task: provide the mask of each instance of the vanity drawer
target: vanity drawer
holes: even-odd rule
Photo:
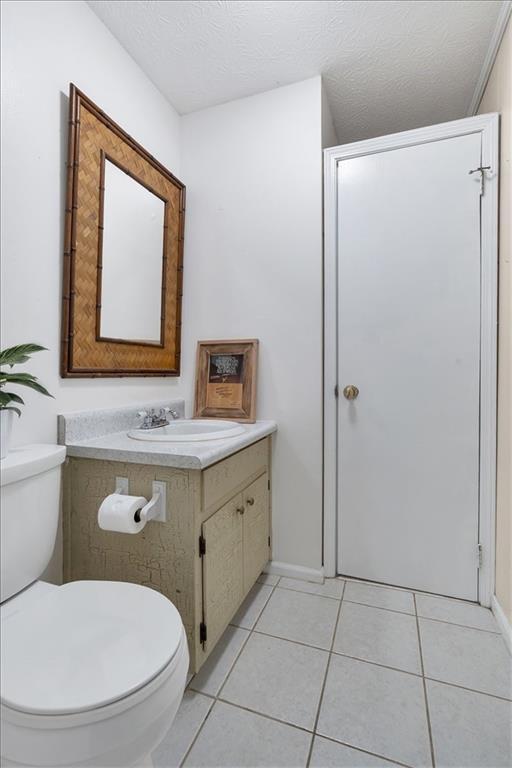
[[[238,491],[259,475],[268,470],[269,458],[269,438],[265,438],[203,471],[203,510],[209,513],[229,499]]]

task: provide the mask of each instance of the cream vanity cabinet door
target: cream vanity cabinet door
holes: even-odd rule
[[[270,533],[269,516],[269,504],[268,475],[266,472],[243,491],[243,550],[244,572],[244,594],[250,589],[260,574],[269,559],[269,537]]]
[[[238,494],[202,524],[202,534],[206,544],[203,559],[203,600],[204,622],[207,627],[207,647],[212,648],[238,608],[244,596],[243,587],[243,518],[242,509],[243,505],[242,494]]]

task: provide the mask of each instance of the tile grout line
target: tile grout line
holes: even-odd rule
[[[496,633],[493,629],[482,629],[482,627],[473,627],[468,624],[459,624],[455,621],[446,621],[443,619],[434,619],[430,616],[421,616],[418,613],[418,619],[422,619],[424,621],[434,621],[438,624],[448,624],[449,627],[459,627],[462,629],[470,629],[476,632],[484,632],[488,635],[501,635],[501,632],[497,631]]]
[[[247,634],[235,656],[234,660],[228,668],[226,675],[226,680],[232,670],[249,639],[253,631],[246,628],[239,627],[235,625],[228,625],[224,631],[223,635],[219,638],[219,642],[223,636],[228,628],[230,627],[235,630],[241,630],[248,633]],[[216,694],[209,694],[203,691],[197,689],[191,688],[193,691],[200,694],[209,696],[215,699],[219,695],[221,690],[224,685],[225,680],[223,681]],[[188,688],[192,682],[194,678],[191,679]]]
[[[329,648],[315,645],[298,640],[271,634],[268,632],[264,632],[261,630],[253,629],[255,630],[251,630],[256,634],[288,642],[294,643],[303,647],[309,648],[327,653],[331,653],[330,652]],[[339,607],[337,612],[338,614]]]
[[[473,693],[479,695],[484,696],[502,701],[509,703],[512,703],[512,698],[509,698],[495,694],[490,693],[486,691],[479,690],[467,687],[456,683],[450,682],[436,678],[425,676],[425,680],[448,686]]]
[[[397,613],[401,615],[405,615],[414,616],[414,612],[405,611],[386,607],[374,605],[367,603],[362,603],[355,600],[350,600],[352,599],[345,598],[345,602],[358,605],[369,608],[373,608],[378,610],[382,610],[393,613]]]
[[[264,610],[271,598],[280,581],[281,577],[278,577],[278,581],[274,585],[264,584],[260,582],[256,581],[254,587],[258,584],[261,586],[267,586],[271,588],[271,590],[268,596],[257,615],[252,627],[246,627],[239,625],[230,623],[228,626],[231,626],[246,630],[252,633]],[[249,592],[243,602],[246,600],[252,589]]]
[[[216,698],[220,698],[223,690],[226,685],[235,665],[243,650],[249,641],[252,635],[255,631],[255,627],[276,589],[280,579],[280,576],[278,580],[272,587],[271,591],[258,614],[253,624],[252,628],[248,630],[249,634],[244,643],[243,648],[241,648],[222,683],[217,693]]]
[[[303,726],[279,718],[273,715],[270,715],[241,704],[236,703],[220,697],[216,700],[223,704],[229,705],[235,709],[239,709],[264,718],[271,721],[299,730],[311,736],[313,735],[312,730]]]
[[[261,582],[256,581],[254,586],[259,583],[261,585],[266,586],[270,586],[271,590],[255,620],[252,628],[244,627],[229,623],[224,632],[226,631],[228,627],[232,627],[236,629],[241,629],[247,632],[248,634],[240,649],[236,655],[235,659],[229,668],[227,675],[229,675],[241,652],[250,638],[256,624],[279,582],[281,577],[278,577],[277,582],[273,585],[266,585]],[[226,681],[225,679],[218,691],[213,697],[215,699],[222,689]],[[196,675],[194,675],[185,688],[188,689],[193,680]],[[191,688],[196,692],[211,696],[211,694],[206,694],[201,691]]]
[[[347,742],[342,741],[330,736],[325,736],[322,734],[318,734],[307,728],[259,711],[239,704],[235,704],[225,699],[219,698],[218,701],[235,709],[240,709],[263,718],[300,731],[311,736],[313,741],[315,736],[339,745],[345,746],[353,751],[379,758],[394,765],[402,766],[402,768],[412,768],[407,764],[402,762],[362,748]]]
[[[279,589],[289,591],[295,592],[301,594],[305,594],[310,595],[316,597],[320,597],[332,600],[339,601],[341,600],[341,597],[337,597],[332,595],[320,594],[322,593],[308,591],[290,587],[280,586],[279,585]],[[322,586],[321,584],[316,586]],[[342,593],[344,589],[344,585],[342,591]]]
[[[403,768],[413,768],[409,765],[398,760],[386,757],[380,754],[369,751],[358,746],[354,746],[353,744],[339,740],[331,736],[327,736],[323,734],[315,734],[313,735],[339,745],[344,746],[356,752],[360,752],[365,755],[376,757],[389,763],[394,766],[400,766]]]
[[[421,675],[424,697],[426,715],[432,764],[433,768],[436,766],[432,731],[427,691],[425,676],[425,670],[419,622],[415,593],[413,593],[413,598],[415,610],[415,614],[419,652],[421,668]]]
[[[495,631],[458,623],[436,618],[425,616],[418,614],[418,619],[439,623],[446,624],[450,626],[456,626],[464,629],[475,630],[473,631],[483,632],[488,634],[501,635],[501,633],[499,630]]]
[[[272,588],[272,592],[270,593],[244,643],[230,669],[216,697],[211,697],[216,701],[227,704],[229,706],[243,710],[289,727],[311,734],[311,741],[307,757],[306,768],[310,763],[315,737],[321,734],[317,734],[317,726],[330,663],[333,655],[342,655],[333,651],[336,634],[339,624],[342,605],[344,599],[345,583],[344,581],[340,598],[331,598],[339,601],[339,602],[333,634],[329,650],[290,639],[268,634],[256,629],[256,625],[271,597],[273,593],[279,586],[280,578]],[[286,720],[282,720],[273,716],[230,701],[221,697],[221,694],[238,659],[249,640],[252,634],[257,634],[270,637],[287,642],[291,642],[306,648],[310,648],[328,653],[328,658],[314,724],[313,731]],[[335,739],[331,737],[321,736],[334,743],[343,745],[355,751],[382,759],[391,764],[400,765],[404,768],[410,767],[406,764],[396,760],[392,760],[381,755]],[[324,597],[326,596],[313,594],[315,597]],[[208,716],[213,708],[213,704],[208,713]],[[199,730],[194,740],[194,742],[199,734]],[[298,590],[287,590],[290,591],[300,591]],[[303,594],[312,594],[303,592]],[[281,589],[288,589],[281,587]]]
[[[416,604],[416,597],[429,597],[442,601],[453,602],[461,606],[479,608],[489,611],[492,616],[492,611],[488,606],[484,606],[477,602],[436,593],[411,589],[375,582],[371,582],[351,577],[339,575],[333,578],[340,580],[344,580],[346,584],[354,583],[360,585],[392,590],[399,592],[406,592],[414,596],[415,606]],[[503,635],[499,627],[495,630],[485,629],[471,625],[420,615],[415,607],[418,617],[450,624],[454,624],[458,626]],[[382,608],[384,610],[394,610],[396,609]],[[350,602],[359,602],[351,600],[346,600]],[[370,605],[363,603],[357,603],[363,605]],[[372,607],[382,607],[380,606],[369,606]]]
[[[340,740],[334,737],[316,733],[307,728],[276,717],[227,700],[222,698],[217,698],[211,694],[201,693],[200,695],[204,696],[212,701],[212,705],[205,719],[209,716],[214,702],[218,701],[227,705],[235,709],[241,709],[266,719],[292,728],[306,733],[309,735],[318,737],[339,745],[345,746],[351,750],[376,757],[392,764],[402,766],[402,768],[412,768],[408,764],[400,762],[399,760],[389,758],[382,755]]]
[[[375,666],[419,678],[423,677],[422,673],[413,672],[401,668],[395,667],[371,660],[359,657],[333,650],[331,654],[373,666]],[[287,642],[293,643],[300,646],[327,653],[331,653],[328,648],[313,645],[293,639],[272,634],[255,629],[249,632]],[[512,699],[494,694],[436,678],[425,676],[425,679],[469,691],[470,692],[506,701],[510,701]],[[401,614],[410,616],[411,619],[417,618],[410,614]],[[235,625],[229,625],[238,629]]]
[[[291,642],[306,648],[327,652],[329,655],[328,667],[330,666],[332,655],[348,658],[364,663],[417,677],[424,678],[424,667],[422,654],[420,649],[420,662],[422,670],[420,674],[382,664],[381,663],[344,654],[333,650],[334,641],[337,628],[339,621],[339,617],[342,602],[351,603],[355,601],[347,600],[345,596],[345,588],[347,581],[344,582],[341,598],[329,598],[332,599],[338,599],[340,604],[338,610],[335,629],[331,646],[331,650],[299,641],[298,640],[282,637],[258,630],[256,628],[257,623],[266,606],[270,600],[274,591],[278,588],[286,590],[288,588],[279,587],[280,577],[275,585],[271,585],[271,590],[255,621],[252,629],[247,629],[247,627],[240,627],[237,625],[230,625],[230,626],[248,631],[248,635],[231,666],[217,695],[207,694],[203,693],[202,695],[210,696],[214,699],[220,698],[220,700],[233,706],[243,708],[242,706],[221,698],[221,693],[238,659],[250,638],[253,633],[269,637],[287,642]],[[481,695],[485,695],[502,700],[508,701],[508,699],[491,694],[444,681],[431,678],[436,682],[447,685],[464,689]],[[415,615],[376,606],[372,606],[362,603],[356,603],[365,607],[374,608],[378,610],[383,610],[401,615],[407,615],[415,619],[419,635],[418,618],[427,618]],[[275,719],[273,717],[257,711],[248,709],[248,710],[270,719]],[[276,721],[301,729],[301,727],[293,724],[287,721],[283,721],[276,719]],[[415,593],[411,591],[415,607],[416,609]],[[430,721],[428,712],[427,716],[430,738]],[[358,749],[358,748],[348,744],[349,748]],[[426,697],[425,684],[423,681],[424,693]],[[315,594],[314,597],[323,597],[325,596]],[[452,624],[450,622],[446,622],[440,621],[440,623]],[[473,629],[464,625],[459,625],[465,628]],[[317,714],[317,720],[319,715],[320,703]],[[321,698],[323,698],[323,687],[322,692]],[[298,590],[287,590],[290,591],[300,591]],[[325,679],[328,676],[326,671]],[[380,754],[375,756],[382,757]],[[313,594],[311,593],[302,593],[305,594]],[[336,741],[335,738],[330,740]],[[420,648],[421,644],[419,640]],[[302,729],[308,731],[308,729]]]
[[[432,762],[433,768],[435,768],[435,759],[426,684],[426,680],[432,680],[441,684],[458,688],[474,693],[505,701],[509,699],[444,681],[426,677],[425,672],[419,624],[419,618],[468,629],[473,629],[491,634],[501,633],[433,618],[419,616],[415,591],[409,591],[413,598],[415,614],[349,600],[345,596],[346,585],[350,582],[346,579],[337,579],[344,582],[340,598],[303,591],[280,586],[281,576],[274,585],[268,585],[271,589],[251,628],[231,624],[232,627],[246,630],[248,634],[236,655],[216,695],[189,689],[212,700],[212,704],[180,763],[183,766],[197,740],[217,701],[235,708],[241,709],[312,735],[306,765],[310,765],[315,737],[319,736],[335,743],[344,745],[351,749],[374,756],[389,762],[394,762],[408,768],[405,764],[338,740],[318,733],[317,728],[330,665],[333,656],[340,656],[421,678],[423,686]],[[223,699],[221,694],[239,658],[253,633],[275,638],[329,653],[314,724],[312,730]],[[421,668],[421,675],[345,654],[339,653],[333,650],[336,635],[339,625],[342,606],[343,602],[354,603],[367,607],[415,617],[416,624]],[[275,591],[278,587],[282,590],[297,592],[339,601],[335,625],[329,650],[298,641],[269,634],[256,629],[256,625]],[[387,585],[379,585],[385,589]]]
[[[253,630],[255,634],[263,635],[263,636],[296,644],[308,648],[337,656],[354,660],[359,662],[413,676],[417,678],[422,676],[421,673],[412,672],[401,668],[394,667],[378,662],[344,653],[327,648],[313,645],[293,639],[272,634],[258,630]],[[412,615],[411,619],[415,619]],[[341,605],[338,611],[339,612]]]
[[[242,629],[242,630],[247,632],[247,635],[243,641],[240,647],[236,653],[233,661],[228,669],[225,680],[221,684],[216,694],[211,694],[197,689],[189,688],[196,693],[203,695],[208,696],[216,700],[222,689],[227,678],[230,674],[233,668],[246,645],[252,633],[251,631],[244,628],[237,627],[233,625],[228,625],[228,627],[231,627],[236,630]]]
[[[416,678],[421,678],[422,674],[401,668],[395,667],[385,664],[367,659],[332,650],[333,655],[338,656],[343,658],[347,658],[355,661],[385,669],[412,676]]]
[[[179,763],[179,768],[183,766],[198,738],[199,734],[200,734],[212,711],[216,701],[216,699],[212,697],[208,697],[213,700],[208,710],[205,717],[201,723],[196,733],[190,743],[183,757]]]
[[[274,719],[278,722],[310,732],[309,729],[303,728],[287,721],[278,719],[260,712],[242,706],[221,698],[221,693],[228,680],[234,667],[247,643],[253,633],[269,637],[287,642],[291,642],[304,647],[329,653],[329,658],[324,679],[319,706],[318,707],[316,720],[318,721],[319,713],[329,666],[330,666],[332,655],[348,658],[364,663],[418,677],[424,678],[424,668],[422,654],[420,650],[420,662],[422,670],[420,674],[382,664],[381,663],[344,654],[333,650],[335,636],[339,622],[339,618],[342,602],[354,603],[355,601],[347,600],[344,595],[345,591],[346,581],[344,581],[341,598],[331,598],[339,601],[340,604],[338,608],[336,623],[330,650],[316,646],[293,639],[282,637],[258,630],[256,628],[257,623],[274,592],[278,587],[285,590],[301,592],[303,594],[312,594],[296,590],[290,590],[284,587],[279,587],[280,581],[280,576],[274,585],[266,585],[271,587],[271,591],[259,612],[254,622],[252,629],[235,625],[229,625],[235,628],[242,629],[249,632],[229,669],[227,674],[221,687],[216,695],[209,694],[199,691],[194,691],[213,699],[214,701],[218,699],[223,702],[255,713],[272,720]],[[491,694],[433,678],[427,678],[439,683],[459,688],[482,695],[490,696],[501,700],[508,701],[508,699]],[[362,603],[356,603],[362,606],[413,617],[413,614],[407,614],[403,612],[377,606],[372,606]],[[195,737],[194,743],[211,711],[212,707],[209,711]],[[429,736],[431,739],[430,728],[430,721],[428,707],[426,703],[427,713],[427,718],[429,730]],[[417,632],[419,637],[418,618],[429,618],[414,616],[417,627]],[[440,623],[453,624],[452,622],[444,622],[441,620],[432,619],[432,621],[440,621]],[[411,591],[415,607],[416,607],[415,593]],[[426,697],[426,686],[423,680],[424,694]],[[313,742],[312,738],[309,759],[310,759]],[[350,749],[359,749],[349,744]],[[324,597],[326,596],[313,594],[315,597]],[[472,629],[461,624],[460,627]],[[331,738],[331,740],[341,744],[335,739]],[[421,642],[419,639],[419,644],[421,650]],[[192,743],[188,751],[193,747]],[[380,755],[375,755],[378,757],[384,757]],[[313,733],[316,736],[316,729]],[[375,754],[370,752],[367,754]]]
[[[463,605],[487,608],[476,601],[464,599],[429,591],[416,589],[411,587],[405,587],[374,581],[370,581],[349,576],[339,575],[334,579],[344,580],[348,583],[354,583],[360,585],[392,590],[398,592],[405,592],[416,595],[420,597],[430,597],[446,601],[451,601]]]
[[[254,623],[252,628],[248,629],[245,627],[238,627],[235,625],[227,625],[248,631],[248,634],[233,662],[224,680],[216,694],[212,696],[193,689],[195,693],[208,696],[212,698],[213,702],[179,764],[180,768],[184,765],[204,726],[213,710],[216,703],[219,699],[221,693],[236,663],[252,634],[255,626],[276,588],[279,582],[281,577],[279,577],[275,585],[271,585],[271,590],[260,611]]]
[[[449,625],[452,626],[457,626],[461,628],[473,630],[490,634],[496,634],[501,635],[500,630],[490,630],[466,624],[462,624],[455,622],[417,614],[418,617],[421,619]],[[365,607],[373,608],[403,615],[415,616],[416,614],[391,608],[373,605],[366,603],[362,603],[354,600],[350,600],[345,598],[345,602],[348,602]],[[411,593],[411,594],[415,603],[415,593]]]
[[[315,718],[313,726],[313,733],[306,762],[306,768],[309,768],[311,760],[314,742],[316,737],[319,718],[329,670],[332,657],[332,652],[340,620],[341,612],[345,590],[346,582],[344,582],[334,625],[332,637],[326,667],[322,684]]]
[[[499,628],[495,630],[489,629],[433,617],[419,614],[417,618],[458,627],[502,636],[502,634]],[[347,602],[365,607],[396,613],[403,615],[416,616],[415,612],[410,612],[362,602],[355,600],[344,598],[345,602]],[[280,589],[323,598],[339,601],[341,598],[330,595],[326,595],[314,592],[289,587],[285,587],[277,583],[271,587]],[[361,583],[359,582],[350,582],[338,577],[337,580],[344,582],[344,590],[347,583]],[[416,593],[412,591],[408,592],[412,597],[415,603]],[[393,588],[397,591],[406,592],[402,588]],[[393,589],[392,587],[382,586],[383,589]],[[455,599],[449,598],[439,597],[439,599]],[[370,586],[380,586],[375,583]],[[239,626],[232,623],[231,626]],[[425,593],[430,596],[431,593]],[[473,602],[467,605],[473,605]],[[432,593],[433,597],[437,596]],[[459,602],[466,604],[462,601]]]
[[[467,687],[456,683],[450,682],[433,677],[425,676],[425,680],[478,695],[495,699],[508,703],[512,703],[512,699],[487,692]],[[421,674],[414,673],[401,669],[384,665],[379,663],[333,651],[332,654],[338,656],[385,669],[402,673],[415,677],[422,678]],[[327,649],[309,645],[293,640],[263,633],[256,631],[256,634],[261,634],[265,636],[299,645],[330,654]],[[191,688],[190,689],[193,693],[197,693],[213,700],[217,697],[213,694]],[[331,740],[338,741],[333,737],[329,737],[321,734],[323,738],[330,738]],[[243,644],[245,646],[249,638],[248,636]],[[241,650],[237,656],[235,662],[240,654]],[[245,630],[250,634],[250,630]],[[234,703],[233,706],[239,706]],[[357,749],[357,747],[351,747]]]
[[[268,596],[257,616],[251,629],[234,625],[229,625],[238,628],[248,630],[248,635],[236,656],[220,688],[215,696],[191,689],[195,692],[208,697],[212,699],[213,703],[190,744],[180,764],[180,768],[184,766],[185,762],[189,755],[213,709],[216,702],[219,701],[233,707],[241,709],[266,718],[267,719],[295,728],[311,735],[311,740],[310,749],[308,755],[308,763],[314,738],[314,733],[308,729],[302,727],[257,711],[226,700],[221,697],[222,691],[226,685],[235,665],[253,633],[265,635],[266,634],[255,630],[256,625],[273,594],[279,584],[281,576],[279,577],[275,585],[267,585],[272,587]],[[333,644],[342,600],[341,598],[337,613],[337,618],[333,634],[331,648]],[[320,701],[316,717],[318,718],[320,706]],[[314,647],[301,643],[296,643],[308,647]],[[329,663],[329,659],[325,670],[327,671]],[[276,639],[286,640],[286,638],[276,638]],[[325,649],[314,649],[319,650],[327,651]],[[344,589],[343,584],[342,596]]]
[[[316,736],[323,738],[338,744],[341,744],[349,748],[378,758],[395,765],[403,766],[403,768],[408,768],[407,764],[401,762],[367,750],[360,748],[349,743],[338,740],[318,733],[317,729],[319,716],[327,678],[327,673],[333,656],[344,656],[344,654],[339,654],[333,650],[337,631],[338,631],[341,615],[341,610],[343,602],[353,602],[345,599],[345,589],[348,582],[345,580],[340,601],[339,611],[330,651],[328,666],[326,672],[325,678],[318,709],[317,718],[314,727],[314,731],[310,753],[308,759],[307,768],[309,768],[313,744]],[[364,660],[354,659],[366,663],[373,663],[371,662],[364,662]]]
[[[341,574],[336,577],[338,579],[342,579],[349,583],[359,584],[359,585],[393,590],[397,592],[405,592],[410,593],[414,591],[411,588],[403,587],[376,581],[370,581],[363,579],[346,575]],[[432,593],[425,593],[428,594],[434,594]]]

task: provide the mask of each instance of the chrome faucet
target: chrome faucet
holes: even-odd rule
[[[148,429],[152,429],[168,425],[169,421],[167,417],[167,413],[171,415],[173,419],[178,419],[179,415],[177,411],[168,407],[160,409],[157,413],[153,408],[148,411],[143,410],[138,412],[137,415],[142,418],[142,422],[139,427],[139,429],[147,430]]]

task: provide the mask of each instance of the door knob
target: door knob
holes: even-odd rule
[[[253,497],[250,497],[246,499],[247,504],[250,506],[254,505],[254,501],[255,501]]]
[[[236,508],[236,510],[239,514],[243,515],[245,511],[245,510],[244,506],[240,506]]]
[[[353,400],[357,398],[359,394],[359,389],[354,385],[348,385],[343,389],[343,393],[344,397],[348,400]]]

